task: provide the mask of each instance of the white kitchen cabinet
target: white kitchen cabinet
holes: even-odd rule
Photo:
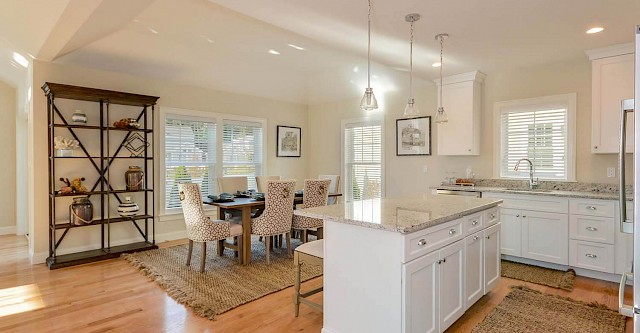
[[[484,274],[485,266],[484,259],[485,255],[483,250],[484,244],[484,232],[482,231],[465,238],[466,248],[466,300],[466,307],[467,309],[481,298],[484,294]]]
[[[501,253],[507,255],[518,256],[518,257],[522,255],[522,221],[520,211],[512,209],[502,208],[500,210],[500,216],[502,236],[501,243]]]
[[[439,79],[435,80],[438,88],[439,93],[442,88],[442,103],[449,120],[447,123],[437,124],[437,154],[450,156],[471,155],[479,155],[481,138],[480,133],[481,128],[482,88],[482,84],[486,75],[478,71],[446,77],[442,79],[443,87],[441,87]]]
[[[596,59],[592,58],[592,153],[619,153],[620,112],[622,100],[634,98],[634,54],[623,54]],[[627,144],[626,151],[633,152],[633,113],[628,116]]]
[[[620,227],[620,217],[618,216],[614,224],[615,230],[615,243],[614,247],[615,259],[615,274],[622,274],[625,272],[631,272],[633,257],[633,234],[622,233]],[[627,201],[627,215],[629,219],[633,220],[634,218],[633,210],[634,206],[634,202]]]
[[[564,265],[568,265],[568,216],[565,214],[540,212],[536,211],[526,211],[521,211],[522,221],[522,251],[521,256],[526,258],[560,264]]]
[[[483,261],[484,269],[484,289],[483,294],[486,294],[494,288],[499,282],[501,275],[501,253],[500,249],[501,239],[501,227],[499,224],[491,227],[483,231],[483,247],[484,257]]]
[[[406,285],[404,294],[407,304],[405,312],[405,332],[442,332],[463,315],[466,310],[466,299],[464,291],[465,279],[465,241],[459,241],[445,247],[438,251],[421,257],[403,265],[403,279]]]

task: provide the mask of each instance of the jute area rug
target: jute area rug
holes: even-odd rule
[[[505,298],[485,319],[481,324],[473,329],[472,333],[518,333],[522,332],[551,333],[569,333],[573,332],[588,333],[625,333],[626,318],[603,305],[595,303],[589,304],[563,297],[545,294],[522,286],[512,287],[512,290]]]
[[[286,248],[278,248],[271,251],[271,265],[266,265],[264,243],[258,241],[258,237],[252,237],[252,262],[246,266],[240,265],[231,249],[226,249],[222,258],[217,255],[214,242],[208,243],[206,265],[204,274],[199,272],[201,253],[201,244],[194,243],[191,266],[186,266],[188,244],[125,255],[121,256],[147,276],[158,283],[175,300],[191,308],[197,314],[212,320],[218,315],[241,305],[294,285],[294,270],[293,259],[287,257]],[[302,270],[302,281],[322,275],[322,267],[304,266]],[[300,245],[300,240],[292,239],[293,248]]]
[[[564,271],[556,270],[535,266],[503,260],[501,262],[501,276],[533,283],[570,291],[573,289],[575,278],[575,271],[571,269]]]

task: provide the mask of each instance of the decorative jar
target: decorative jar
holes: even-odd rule
[[[87,122],[87,117],[85,113],[84,113],[80,110],[75,110],[75,111],[72,116],[72,121],[76,124],[86,124]]]
[[[70,223],[77,226],[87,224],[91,224],[93,217],[93,206],[91,202],[88,197],[78,197],[73,199],[73,201],[69,208],[70,212]]]
[[[126,190],[131,191],[138,191],[144,189],[144,173],[139,166],[129,166],[129,169],[125,173]]]
[[[137,203],[131,201],[131,197],[126,196],[124,201],[119,205],[117,210],[120,216],[127,217],[136,216],[139,210],[139,207]]]
[[[72,157],[73,155],[73,149],[56,149],[56,157]]]

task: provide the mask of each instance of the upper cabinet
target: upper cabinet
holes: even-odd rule
[[[451,156],[476,155],[480,155],[480,141],[482,84],[486,75],[478,71],[456,75],[443,78],[442,97],[442,104],[448,117],[448,123],[437,124],[437,154]],[[438,88],[438,94],[440,97],[440,80],[435,80]]]
[[[592,62],[592,142],[591,149],[592,153],[619,153],[621,117],[621,100],[634,98],[634,51],[633,44],[622,44],[610,47],[592,50],[586,52]],[[633,113],[627,117],[627,141],[626,152],[633,152]]]

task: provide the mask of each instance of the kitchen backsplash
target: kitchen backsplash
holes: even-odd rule
[[[538,188],[543,189],[565,191],[593,192],[606,193],[617,193],[619,186],[615,184],[584,183],[576,182],[539,181],[539,185]],[[528,188],[528,180],[487,179],[474,179],[474,184],[479,187],[489,187],[512,188],[520,188],[524,189]],[[633,192],[633,185],[627,185],[625,190],[629,193]]]

